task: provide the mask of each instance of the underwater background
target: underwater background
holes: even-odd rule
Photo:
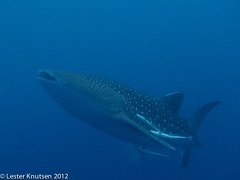
[[[176,179],[193,179],[197,180],[208,179],[240,179],[240,37],[240,1],[236,0],[70,0],[43,0],[39,1],[27,0],[0,0],[0,174],[23,174],[27,173],[40,174],[69,173],[69,179],[79,180],[86,179],[159,179],[167,180]],[[103,133],[87,125],[74,117],[64,110],[51,99],[37,81],[38,69],[57,69],[67,71],[81,72],[96,75],[122,83],[156,97],[173,92],[184,92],[185,98],[180,113],[182,117],[188,117],[197,109],[205,103],[215,100],[223,101],[206,118],[200,129],[199,136],[202,146],[192,150],[189,166],[184,171],[181,167],[181,151],[176,151],[169,159],[138,153],[132,145]]]

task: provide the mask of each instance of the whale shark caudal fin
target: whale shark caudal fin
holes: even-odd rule
[[[182,168],[185,169],[187,167],[189,160],[191,152],[191,148],[186,148],[188,149],[184,149],[182,152]]]
[[[207,104],[206,104],[199,109],[191,116],[189,120],[190,126],[194,135],[197,135],[197,133],[201,124],[203,120],[212,109],[220,103],[220,101],[215,101],[211,102]]]
[[[212,109],[220,103],[220,101],[214,101],[207,104],[206,104],[199,109],[190,117],[189,122],[191,128],[194,135],[196,136],[198,132],[200,126],[203,120]],[[182,168],[186,168],[188,164],[191,152],[191,148],[184,148],[182,154]]]

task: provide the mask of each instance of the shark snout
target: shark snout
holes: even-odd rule
[[[37,78],[39,81],[56,82],[58,81],[58,79],[51,71],[47,70],[40,70],[38,76],[38,78]]]

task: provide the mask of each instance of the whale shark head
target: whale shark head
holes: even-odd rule
[[[116,113],[122,110],[125,102],[123,96],[117,92],[115,88],[117,87],[116,83],[108,81],[98,77],[83,74],[69,73],[60,71],[42,70],[39,73],[38,80],[51,96],[63,106],[64,106],[68,103],[65,101],[70,101],[69,103],[74,106],[80,102],[85,103],[91,103],[91,105],[96,105],[103,110],[110,112],[114,112]],[[61,102],[63,98],[63,102]],[[78,110],[82,111],[81,109]],[[86,104],[83,105],[86,106]],[[96,108],[96,106],[93,107]],[[119,87],[120,89],[120,84]]]

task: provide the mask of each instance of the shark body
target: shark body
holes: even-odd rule
[[[179,116],[179,110],[183,100],[183,93],[172,93],[159,98],[154,98],[136,90],[128,87],[119,83],[94,76],[83,74],[59,71],[47,70],[40,70],[38,78],[39,82],[50,95],[57,102],[64,108],[76,117],[96,128],[106,133],[139,146],[139,151],[155,155],[166,156],[151,150],[164,148],[174,152],[177,146],[183,149],[182,167],[186,167],[188,163],[191,148],[201,145],[197,138],[197,131],[202,121],[211,109],[221,102],[214,101],[202,106],[199,110],[195,112],[189,121]]]

